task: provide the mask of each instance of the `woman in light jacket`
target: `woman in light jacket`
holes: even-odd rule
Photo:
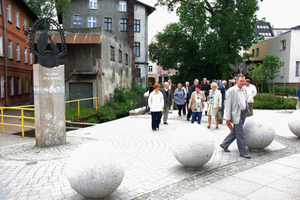
[[[198,117],[198,124],[201,124],[202,112],[202,111],[204,107],[204,103],[206,99],[204,91],[201,91],[201,85],[197,85],[194,92],[191,95],[190,101],[188,107],[188,109],[191,109],[192,113],[192,118],[191,123],[194,123],[196,117]]]
[[[208,104],[209,102],[208,109],[208,126],[207,128],[209,129],[211,125],[211,120],[212,116],[215,116],[216,125],[216,129],[218,129],[218,121],[217,114],[220,109],[221,109],[222,103],[222,96],[221,92],[216,88],[218,88],[217,84],[213,82],[212,84],[211,82],[211,89],[208,98]]]
[[[151,115],[152,121],[152,130],[155,131],[157,130],[155,129],[159,129],[159,125],[161,120],[162,112],[164,105],[164,101],[163,94],[159,91],[160,87],[160,85],[158,84],[154,84],[154,91],[150,93],[148,100],[148,104],[150,108]]]
[[[174,93],[174,99],[175,97],[176,104],[178,108],[178,116],[181,117],[181,112],[183,108],[183,106],[185,102],[186,95],[181,83],[178,83],[177,88]]]

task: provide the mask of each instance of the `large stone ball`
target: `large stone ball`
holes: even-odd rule
[[[265,121],[260,119],[253,116],[249,117],[248,116],[244,125],[244,131],[246,146],[247,146],[251,149],[256,149],[256,150],[265,148],[266,147],[271,144],[274,139],[275,135],[275,129]]]
[[[294,134],[300,138],[300,110],[297,110],[293,112],[290,117],[288,123],[289,128],[293,134]]]
[[[213,133],[205,127],[201,125],[195,124],[187,124],[179,127],[174,134],[171,140],[172,147],[172,151],[175,158],[183,165],[187,167],[194,168],[198,168],[205,164],[205,163],[209,161],[213,154],[214,150],[214,142]]]
[[[75,150],[70,157],[66,167],[67,178],[69,181],[72,188],[77,192],[85,197],[92,198],[102,198],[107,196],[113,192],[118,188],[122,181],[124,174],[124,168],[121,159],[120,155],[116,148],[109,144],[104,142],[96,141],[88,142],[83,144],[77,148]]]

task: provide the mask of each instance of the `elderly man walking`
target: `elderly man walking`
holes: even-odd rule
[[[167,122],[169,110],[169,108],[172,102],[172,98],[173,96],[171,90],[169,88],[169,83],[167,82],[164,83],[164,88],[160,89],[160,90],[163,95],[164,101],[163,114],[162,112],[163,118],[163,122],[164,124],[168,124]]]
[[[236,85],[232,87],[228,90],[226,94],[225,113],[226,125],[230,126],[232,121],[234,126],[230,133],[224,140],[220,145],[224,150],[225,152],[229,152],[228,147],[236,138],[239,151],[241,157],[249,159],[251,156],[247,154],[245,139],[243,128],[244,123],[246,118],[246,113],[248,109],[247,95],[247,91],[243,87],[245,80],[245,76],[242,74],[238,74],[236,81]]]

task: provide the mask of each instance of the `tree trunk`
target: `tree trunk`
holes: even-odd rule
[[[272,85],[273,91],[273,100],[275,100],[275,84]]]
[[[268,89],[269,95],[271,98],[271,92],[270,83],[268,83]]]

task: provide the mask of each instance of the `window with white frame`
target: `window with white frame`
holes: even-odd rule
[[[1,34],[0,37],[0,56],[3,56],[4,52],[3,54],[3,38]]]
[[[32,53],[30,53],[30,65],[34,64],[33,63]]]
[[[286,48],[286,40],[282,40],[281,42],[280,40],[280,46],[281,44],[280,49],[281,50],[285,50]]]
[[[151,65],[148,66],[148,71],[151,72],[153,71],[153,66]]]
[[[88,28],[92,28],[96,27],[96,18],[94,17],[88,17]]]
[[[29,93],[29,80],[27,76],[26,79],[26,93]]]
[[[125,1],[119,1],[119,11],[121,11],[126,12],[127,10],[127,2]]]
[[[110,46],[110,59],[111,61],[115,61],[115,50],[114,46]]]
[[[260,56],[259,55],[259,48],[256,48],[256,57]]]
[[[16,27],[19,28],[20,28],[19,17],[19,11],[16,10],[16,14],[15,12],[16,16]]]
[[[14,77],[11,77],[10,79],[10,83],[11,89],[10,87],[11,91],[10,95],[13,96],[14,96]]]
[[[23,25],[24,30],[27,30],[27,20],[28,19],[24,18]]]
[[[104,29],[107,30],[111,31],[112,29],[112,18],[105,17],[104,20]]]
[[[7,2],[7,20],[10,22],[12,22],[12,15],[11,4]]]
[[[92,9],[97,9],[97,0],[89,0],[89,8]]]
[[[28,54],[26,46],[24,49],[24,55],[25,59],[24,57],[24,61],[27,65],[28,61]]]
[[[299,77],[299,61],[296,61],[295,75],[297,77]]]
[[[18,95],[21,95],[22,93],[22,79],[23,78],[19,77],[18,82]]]
[[[140,57],[140,42],[134,42],[134,54],[136,57]]]
[[[8,53],[9,59],[13,59],[13,44],[11,40],[8,40],[8,49],[9,53],[8,51],[9,55]]]
[[[16,51],[17,57],[17,61],[20,61],[20,45],[18,44],[16,44]]]
[[[1,98],[4,98],[5,97],[5,93],[4,80],[4,76],[1,76],[1,83],[0,81],[1,85]]]
[[[134,32],[140,32],[140,20],[134,20]]]

